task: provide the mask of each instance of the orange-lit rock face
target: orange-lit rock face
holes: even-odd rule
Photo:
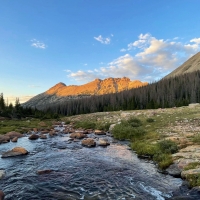
[[[120,92],[121,91],[138,87],[144,86],[148,84],[147,82],[142,83],[142,82],[137,80],[135,81],[130,81],[130,79],[125,77],[123,78],[109,78],[104,80],[96,79],[93,81],[83,85],[77,86],[78,85],[73,85],[67,86],[63,83],[59,83],[54,86],[47,91],[46,90],[46,94],[50,94],[51,95],[55,94],[58,96],[68,96],[87,95],[100,95],[104,94]]]

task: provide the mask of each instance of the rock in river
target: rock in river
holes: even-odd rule
[[[33,140],[35,140],[39,138],[39,135],[35,134],[31,134],[33,135],[30,135],[28,139]]]
[[[10,137],[10,139],[12,139],[16,137],[18,138],[23,137],[23,134],[22,134],[18,132],[12,131],[7,133],[4,135]]]
[[[2,155],[2,158],[12,157],[17,156],[24,155],[28,154],[28,152],[25,148],[21,147],[16,147],[11,150],[6,152],[5,151]]]
[[[74,138],[81,139],[85,137],[86,135],[82,133],[74,132],[76,133],[72,133],[70,136],[70,138]]]
[[[105,139],[100,138],[99,140],[99,144],[98,142],[99,146],[106,146],[111,144]]]
[[[10,137],[5,135],[0,135],[0,145],[2,143],[6,143],[10,141]]]
[[[18,141],[18,137],[14,137],[11,141],[13,142],[17,142]]]
[[[103,131],[99,130],[95,130],[95,134],[98,135],[105,135],[107,134]]]
[[[95,147],[96,145],[96,141],[95,143],[94,139],[90,138],[86,138],[88,139],[82,140],[82,145],[88,147]]]
[[[166,170],[168,173],[170,175],[179,178],[177,177],[181,177],[181,171],[179,167],[178,168],[177,164],[173,164],[169,166]]]

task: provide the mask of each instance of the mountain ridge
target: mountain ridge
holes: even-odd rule
[[[124,78],[108,78],[103,80],[99,79],[96,79],[92,81],[82,85],[67,85],[61,82],[58,83],[49,89],[45,92],[35,96],[28,101],[23,104],[24,107],[34,107],[41,108],[48,107],[49,104],[58,103],[68,100],[71,100],[79,98],[88,97],[94,95],[103,95],[105,94],[121,92],[121,91],[148,85],[148,83],[146,82],[142,82],[138,80],[132,81],[128,78],[126,77],[122,77]]]
[[[177,76],[183,74],[193,72],[199,70],[200,70],[200,52],[197,53],[191,57],[181,65],[169,74],[163,78],[169,78]]]

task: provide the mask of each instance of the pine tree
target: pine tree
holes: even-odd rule
[[[3,110],[1,111],[5,110],[6,105],[5,107],[5,101],[3,95],[3,93],[1,93],[0,96],[0,110]]]

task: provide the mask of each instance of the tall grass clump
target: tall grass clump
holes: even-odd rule
[[[147,156],[152,159],[157,163],[159,168],[162,170],[166,169],[167,167],[173,163],[173,160],[171,155],[172,153],[176,153],[178,151],[178,147],[176,143],[170,140],[164,140],[157,143],[153,144],[142,141],[138,141],[134,142],[131,144],[131,148],[137,152],[138,156]]]
[[[133,141],[144,136],[146,132],[145,131],[143,127],[140,127],[142,123],[140,122],[142,121],[135,119],[137,118],[132,119],[134,118],[131,119],[127,121],[123,121],[119,124],[118,124],[114,127],[112,131],[113,135],[116,139],[123,140],[128,139]]]

